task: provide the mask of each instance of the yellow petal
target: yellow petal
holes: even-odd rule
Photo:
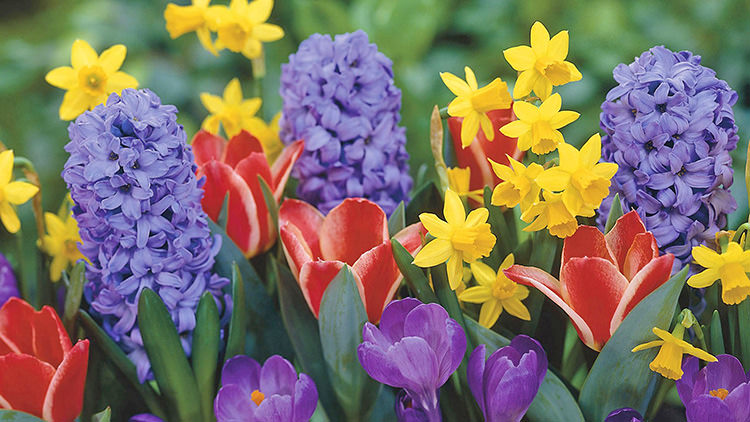
[[[73,120],[89,108],[99,104],[92,104],[95,99],[87,94],[83,90],[77,89],[73,89],[66,92],[59,110],[59,116],[61,120]]]
[[[474,107],[469,96],[459,96],[449,103],[448,108],[448,115],[456,117],[464,117],[474,112]]]
[[[527,46],[517,46],[504,50],[503,54],[506,60],[515,71],[524,71],[533,67],[536,61],[536,57],[531,47]]]
[[[106,73],[109,74],[116,72],[121,66],[126,56],[127,50],[125,46],[121,44],[117,44],[103,51],[99,58],[99,64]]]
[[[272,24],[263,23],[263,24],[258,25],[253,28],[252,36],[260,41],[265,42],[272,42],[280,39],[284,37],[284,32],[282,28],[276,25]]]
[[[511,298],[502,301],[502,305],[508,313],[520,319],[528,321],[531,319],[529,311],[526,307],[519,299],[515,298]]]
[[[569,39],[569,35],[567,30],[563,30],[558,33],[550,40],[549,45],[547,52],[548,56],[552,59],[562,61],[566,58],[568,53]]]
[[[450,239],[451,233],[452,231],[450,225],[446,222],[442,220],[434,214],[430,213],[421,213],[419,216],[420,221],[430,234],[437,238]]]
[[[560,144],[558,147],[559,161],[560,163],[559,168],[567,172],[571,173],[579,169],[579,151],[574,147],[568,144]]]
[[[491,288],[486,286],[476,286],[465,289],[457,298],[463,302],[474,303],[483,303],[489,300],[493,299],[492,292]]]
[[[509,167],[495,162],[490,159],[488,159],[491,165],[493,170],[498,177],[503,180],[508,180],[514,176],[513,170]]]
[[[570,76],[570,80],[573,81],[577,81],[582,79],[582,75],[579,70],[578,70],[574,64],[566,61],[565,64],[567,65]]]
[[[20,221],[16,214],[16,213],[12,206],[6,201],[2,201],[0,204],[0,219],[8,232],[12,233],[16,233],[20,228]]]
[[[579,118],[580,114],[574,111],[560,111],[553,116],[550,120],[550,126],[554,129],[558,129],[567,125],[571,123]]]
[[[471,211],[466,219],[465,224],[466,227],[475,227],[482,224],[486,224],[489,215],[489,211],[485,207],[481,207]]]
[[[591,167],[595,165],[601,158],[601,138],[598,133],[591,136],[584,145],[580,149],[579,161],[579,165],[583,167]]]
[[[498,300],[489,300],[483,304],[480,310],[479,319],[479,324],[487,328],[491,328],[495,323],[499,317],[502,312],[502,307]]]
[[[467,95],[471,93],[471,89],[466,82],[455,75],[451,73],[447,72],[441,72],[440,76],[444,83],[453,94],[457,96]]]
[[[60,236],[65,230],[65,226],[58,216],[56,214],[48,212],[44,212],[44,217],[45,225],[49,234],[52,236]]]
[[[664,340],[655,340],[649,342],[638,345],[631,350],[631,352],[637,352],[643,350],[645,350],[651,348],[658,347],[664,344]]]
[[[123,89],[130,88],[137,88],[139,84],[137,80],[132,76],[124,72],[118,71],[111,75],[107,82],[107,91],[111,93],[111,92],[115,92],[120,94]]]
[[[703,350],[690,345],[690,346],[682,346],[684,353],[692,355],[698,358],[708,362],[716,362],[717,358]]]
[[[462,283],[463,273],[463,261],[459,254],[454,253],[447,261],[446,266],[450,288],[455,291]]]
[[[479,128],[479,113],[475,112],[471,112],[466,116],[462,122],[461,130],[461,134],[462,148],[467,148],[473,141],[478,132]]]
[[[262,43],[258,40],[254,38],[249,38],[246,42],[242,50],[242,54],[249,59],[253,59],[257,58],[261,56],[263,51],[262,48]]]
[[[470,67],[466,66],[465,65],[464,72],[465,70],[466,81],[471,90],[474,91],[478,89],[478,86],[476,78],[474,73]]]
[[[490,267],[478,260],[471,263],[470,264],[471,271],[475,278],[478,284],[485,287],[491,287],[494,283],[497,277],[496,272]]]
[[[77,73],[72,67],[66,66],[57,67],[46,74],[45,79],[50,85],[67,90],[68,90],[74,87],[78,84]]]
[[[538,109],[539,113],[541,119],[549,121],[560,111],[561,105],[561,98],[560,94],[556,93],[548,98],[542,103]]]
[[[211,33],[207,28],[203,27],[196,30],[196,34],[199,41],[204,48],[208,51],[215,56],[218,56],[218,53],[214,44],[211,37]]]
[[[550,40],[549,33],[545,27],[541,22],[537,21],[532,25],[531,32],[531,47],[533,50],[537,57],[546,55],[548,48]]]
[[[533,90],[540,99],[544,101],[549,97],[552,91],[553,83],[546,77],[539,77],[534,84]]]
[[[0,152],[0,187],[3,187],[7,185],[11,182],[13,169],[14,165],[14,154],[13,150],[7,150]]]
[[[39,191],[38,187],[30,183],[18,181],[14,181],[6,185],[4,188],[5,199],[9,202],[16,205],[23,204],[33,197]]]
[[[203,120],[201,127],[210,133],[214,134],[218,134],[219,125],[220,121],[219,116],[213,115],[209,115]]]
[[[562,170],[558,167],[553,167],[543,171],[541,174],[536,177],[536,183],[543,189],[550,191],[561,191],[567,188],[570,182],[570,174]]]
[[[223,95],[224,102],[230,105],[239,105],[242,101],[243,98],[240,83],[238,78],[233,78],[227,85],[224,90]]]
[[[415,257],[413,263],[414,265],[425,268],[434,266],[443,263],[453,255],[453,249],[450,241],[442,239],[434,239],[426,244],[418,253]]]
[[[164,15],[166,23],[166,28],[172,40],[186,33],[191,32],[196,30],[205,24],[205,8],[194,5],[186,6],[179,6],[171,3],[165,8]]]
[[[493,124],[485,113],[482,113],[479,115],[480,119],[480,126],[485,136],[488,141],[493,141],[495,136]]]
[[[72,67],[77,70],[85,66],[91,66],[97,64],[98,56],[94,49],[84,40],[77,39],[72,45],[71,58]]]
[[[513,253],[509,253],[500,265],[499,270],[499,271],[504,270],[514,265],[514,257]]]
[[[241,107],[244,115],[248,115],[245,117],[253,117],[260,108],[262,104],[262,98],[252,98],[245,100],[241,101]],[[258,123],[264,124],[261,119]]]
[[[711,249],[703,245],[701,245],[692,249],[692,255],[694,260],[700,265],[705,268],[721,267],[724,263],[724,260],[718,253]]]
[[[449,189],[445,192],[444,215],[448,224],[455,227],[459,227],[464,224],[466,217],[464,206],[457,193]]]
[[[541,76],[534,68],[530,68],[530,69],[522,71],[519,75],[516,81],[513,92],[513,98],[518,99],[524,97],[529,94],[532,90],[537,81]]]
[[[207,93],[201,93],[200,96],[201,101],[205,108],[212,114],[218,114],[222,111],[224,106],[223,101],[220,97]]]
[[[712,285],[715,281],[719,279],[720,275],[719,271],[714,268],[710,268],[692,276],[687,280],[687,284],[692,287],[697,288],[704,288]]]
[[[539,117],[539,110],[537,107],[530,103],[522,101],[516,101],[513,106],[513,110],[518,119],[526,122],[529,124],[534,123]]]
[[[254,0],[248,4],[246,11],[247,14],[250,18],[253,23],[257,23],[264,22],[269,18],[272,10],[273,4],[273,0]]]
[[[60,280],[62,272],[66,269],[68,262],[64,255],[56,255],[53,259],[50,265],[50,275],[51,281],[56,282]]]

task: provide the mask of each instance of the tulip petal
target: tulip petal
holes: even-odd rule
[[[34,342],[33,346],[34,356],[41,360],[50,364],[55,367],[58,367],[72,346],[70,339],[63,326],[62,322],[54,309],[48,306],[44,306],[41,311],[34,313],[33,328],[33,336]]]
[[[642,300],[652,292],[662,285],[670,278],[674,257],[672,254],[666,254],[657,258],[653,259],[640,270],[632,279],[623,293],[622,297],[612,317],[610,328],[609,327],[610,334],[613,334],[619,325],[633,308]]]
[[[572,258],[562,267],[560,278],[563,298],[587,323],[592,330],[593,338],[593,345],[586,344],[598,351],[610,337],[610,323],[624,293],[628,286],[628,282],[612,263],[605,259],[596,257],[589,257],[585,258]]]
[[[15,353],[24,353],[30,355],[34,355],[32,322],[34,319],[34,310],[31,305],[19,298],[10,298],[0,309],[0,343],[4,344],[5,348],[9,349]]]
[[[393,237],[408,251],[413,255],[421,249],[422,245],[422,241],[428,232],[421,223],[415,223],[404,228]]]
[[[645,226],[636,211],[630,211],[618,219],[610,232],[605,235],[606,240],[609,247],[612,252],[620,271],[622,271],[626,256],[637,234],[646,232]]]
[[[263,154],[263,147],[259,140],[254,136],[242,129],[238,134],[232,137],[227,144],[225,151],[225,154],[222,161],[234,169],[239,162],[248,157],[253,153],[259,153],[265,157]],[[269,184],[271,183],[271,179],[269,178]]]
[[[41,417],[45,398],[49,385],[55,373],[55,368],[49,364],[41,361],[32,356],[25,354],[8,354],[0,357],[0,408],[7,408],[26,412]]]
[[[265,251],[272,245],[275,235],[268,209],[259,180],[259,176],[270,185],[272,176],[265,155],[261,152],[251,152],[248,156],[236,164],[235,171],[245,182],[250,191],[251,197],[242,202],[246,205],[247,218],[256,217],[248,221],[250,229],[243,234],[247,239],[247,248],[243,250],[246,256],[251,257]],[[254,205],[254,214],[252,208],[248,206],[251,201]],[[228,225],[233,223],[228,220]]]
[[[579,257],[599,257],[607,260],[617,265],[608,246],[603,233],[598,228],[591,226],[581,225],[572,236],[565,238],[562,253],[562,257],[561,261],[563,265],[572,258]]]
[[[289,177],[293,166],[304,150],[304,141],[300,140],[291,144],[283,149],[271,168],[271,172],[273,176],[273,186],[271,186],[275,197],[278,202],[280,200]]]
[[[279,226],[282,227],[288,223],[294,226],[298,229],[311,253],[311,258],[316,259],[321,258],[319,242],[319,231],[323,223],[324,217],[316,208],[306,202],[294,199],[286,199],[281,205],[279,209]]]
[[[390,301],[398,288],[403,277],[400,272],[393,257],[390,241],[385,241],[380,245],[362,254],[352,267],[355,277],[361,284],[360,290],[364,292],[365,306],[369,321],[377,324],[385,307]]]
[[[659,252],[657,243],[652,233],[648,232],[636,234],[633,243],[628,251],[624,261],[622,271],[626,278],[630,280],[646,265],[652,260],[659,256]]]
[[[45,420],[52,422],[67,422],[76,418],[82,410],[84,389],[88,364],[89,340],[81,340],[71,348],[58,368],[51,381],[44,401],[43,414]]]
[[[299,275],[299,282],[301,290],[311,310],[317,319],[321,300],[326,288],[346,263],[339,261],[312,261],[302,265]]]
[[[389,238],[386,215],[378,205],[368,200],[360,198],[347,198],[340,204],[330,211],[319,228],[320,234],[320,248],[323,259],[328,260],[340,260],[352,266],[362,254],[378,245]]]

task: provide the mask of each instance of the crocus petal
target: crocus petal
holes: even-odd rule
[[[393,257],[392,248],[389,241],[385,241],[380,245],[362,254],[353,265],[352,269],[360,282],[362,291],[364,291],[365,305],[369,321],[374,322],[379,321],[382,311],[392,298],[398,288],[403,277],[400,272]]]
[[[613,334],[621,322],[634,307],[649,294],[665,283],[670,278],[674,257],[672,254],[666,254],[662,256],[652,260],[636,274],[627,286],[612,317],[609,329],[611,335]]]
[[[253,391],[260,388],[260,376],[261,366],[258,362],[251,358],[243,355],[238,355],[227,360],[222,370],[221,381],[221,385],[237,385],[246,395],[250,396]]]
[[[330,260],[339,260],[351,265],[365,252],[380,244],[385,240],[389,239],[386,215],[378,205],[368,200],[359,198],[347,198],[340,204],[330,211],[319,228],[320,234],[320,246],[323,259]]]
[[[577,257],[598,257],[606,259],[616,265],[616,263],[608,247],[604,234],[595,227],[591,226],[581,225],[572,236],[567,237],[564,241],[561,261],[563,265],[572,258]]]
[[[257,138],[246,131],[242,130],[230,139],[226,146],[225,153],[222,161],[233,168],[242,160],[254,153],[259,153],[263,154],[263,150],[262,145]],[[271,183],[271,179],[269,178],[269,183]]]
[[[386,307],[379,325],[383,335],[393,344],[404,336],[404,323],[406,316],[416,307],[423,303],[417,299],[408,297],[397,301],[390,302]]]
[[[622,272],[629,281],[646,265],[652,260],[659,256],[659,250],[655,238],[651,232],[637,234],[634,239],[633,243],[628,251],[622,266]]]
[[[317,406],[318,398],[318,392],[315,383],[308,375],[301,373],[298,380],[295,385],[294,389],[293,400],[294,421],[306,421],[311,418]]]
[[[319,231],[323,223],[324,217],[316,208],[306,202],[294,199],[286,199],[281,205],[279,209],[279,226],[282,227],[288,222],[297,227],[303,238],[309,247],[314,258],[320,258],[321,254],[319,244]]]
[[[22,411],[41,417],[46,394],[51,381],[55,373],[54,367],[27,354],[8,354],[0,357],[0,407]]]
[[[415,392],[416,396],[423,397],[428,396],[440,386],[438,379],[439,363],[435,352],[423,338],[419,337],[404,337],[389,350],[389,356],[395,364],[405,382],[403,387],[410,391]]]
[[[605,235],[606,241],[616,260],[621,271],[623,267],[627,254],[637,234],[646,232],[645,226],[636,211],[630,211],[619,218],[609,233]]]
[[[278,355],[273,355],[266,360],[261,368],[260,377],[260,391],[267,396],[276,394],[283,395],[293,395],[295,384],[297,380],[297,375],[295,370],[289,361]]]
[[[359,362],[369,376],[380,383],[395,387],[402,387],[407,383],[397,366],[389,351],[385,350],[380,346],[370,342],[362,342],[357,349]]]
[[[274,195],[277,201],[280,200],[289,177],[293,166],[304,150],[304,141],[300,140],[294,142],[283,149],[271,168],[271,172],[273,176],[273,185],[272,187]]]
[[[705,395],[694,398],[690,403],[686,404],[686,412],[687,422],[725,421],[732,421],[732,416],[730,410],[726,403],[719,398],[708,395]]]
[[[484,344],[481,344],[476,347],[470,356],[467,369],[467,379],[471,392],[483,413],[485,413],[484,386],[484,376],[486,348]]]
[[[735,421],[746,421],[750,420],[750,400],[747,399],[750,397],[750,382],[741,385],[736,388],[725,398],[724,402],[728,406]]]
[[[84,390],[89,356],[89,340],[81,340],[68,352],[52,378],[43,405],[43,418],[50,422],[69,422],[76,418],[82,411]]]
[[[319,313],[321,299],[328,285],[338,273],[345,263],[340,261],[312,261],[303,265],[299,274],[299,283],[303,294],[312,312],[317,318]]]
[[[214,411],[218,422],[252,422],[255,420],[254,416],[257,406],[245,392],[237,385],[231,384],[222,387],[217,394],[214,403]]]

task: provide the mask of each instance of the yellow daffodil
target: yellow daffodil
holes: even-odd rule
[[[558,32],[551,40],[549,33],[542,23],[537,21],[533,25],[531,29],[531,46],[519,46],[503,50],[504,57],[508,62],[519,74],[513,93],[513,98],[523,98],[533,90],[540,99],[545,100],[550,96],[553,86],[558,86],[573,81],[580,80],[582,76],[575,65],[565,60],[568,53],[569,36],[567,31]]]
[[[20,221],[13,206],[25,203],[40,191],[38,187],[30,183],[18,181],[12,181],[14,154],[12,150],[0,151],[0,219],[7,230],[11,233],[16,233],[20,228]]]
[[[750,250],[744,250],[737,242],[730,242],[725,252],[720,254],[705,246],[701,245],[692,249],[692,256],[697,263],[706,269],[690,277],[687,282],[693,288],[704,288],[713,284],[716,280],[720,279],[722,284],[722,300],[725,304],[732,305],[738,304],[747,298],[750,293],[750,280],[747,275],[750,270]]]
[[[530,163],[528,167],[508,156],[511,166],[506,166],[489,160],[496,175],[503,181],[494,188],[493,194],[491,200],[492,205],[512,208],[519,204],[521,205],[521,210],[525,211],[534,203],[538,201],[539,195],[541,189],[535,180],[544,170],[542,166],[536,163]]]
[[[249,59],[254,59],[262,56],[262,43],[275,41],[281,39],[284,35],[283,29],[277,25],[266,23],[271,13],[274,4],[273,0],[255,0],[249,3],[245,0],[231,0],[229,7],[217,7],[211,9],[216,11],[215,16],[215,29],[217,34],[216,47],[220,49],[226,48],[234,52],[239,52]]]
[[[504,135],[513,138],[518,138],[518,150],[525,151],[529,149],[536,154],[543,155],[555,150],[559,144],[564,142],[564,138],[558,129],[574,121],[579,117],[579,113],[572,111],[560,111],[561,105],[561,96],[556,93],[545,100],[538,108],[530,103],[520,101],[513,103],[513,111],[518,119],[503,126],[500,130]]]
[[[445,193],[444,213],[446,221],[442,220],[433,213],[423,213],[418,217],[424,226],[435,239],[426,244],[414,259],[414,264],[421,267],[432,267],[447,261],[447,269],[450,286],[454,290],[460,286],[463,274],[463,262],[470,263],[481,257],[487,257],[495,244],[496,238],[490,231],[490,226],[487,222],[489,215],[487,208],[478,208],[470,212],[467,218],[463,204],[458,194],[449,189]]]
[[[684,327],[679,324],[675,327],[675,335],[657,327],[652,328],[652,332],[661,339],[641,344],[631,350],[635,352],[655,347],[661,347],[656,357],[649,365],[651,370],[660,374],[664,377],[674,380],[680,379],[683,375],[682,366],[682,354],[689,354],[709,362],[714,362],[718,360],[715,357],[708,353],[685,342],[682,338],[684,331]]]
[[[610,181],[618,169],[617,163],[599,163],[601,156],[601,137],[596,133],[584,144],[580,151],[568,144],[560,144],[558,147],[560,162],[559,166],[553,167],[544,171],[536,180],[542,189],[557,192],[562,191],[562,200],[572,215],[592,216],[603,200],[609,193]]]
[[[512,281],[503,274],[502,270],[506,269],[514,264],[514,256],[510,253],[501,264],[497,272],[487,265],[479,261],[471,262],[470,267],[478,286],[470,287],[458,296],[461,301],[473,303],[482,303],[479,316],[479,323],[486,328],[491,328],[505,309],[509,314],[524,320],[530,320],[530,315],[528,310],[522,302],[529,294],[528,288]]]
[[[480,189],[476,190],[469,190],[471,171],[470,167],[463,168],[459,168],[448,168],[447,171],[450,189],[457,193],[461,197],[468,197],[468,198],[481,203],[483,202],[483,190]]]
[[[187,6],[181,6],[172,3],[168,4],[164,12],[164,16],[166,23],[166,28],[171,38],[174,39],[190,32],[195,32],[201,44],[210,52],[215,55],[219,55],[213,44],[211,37],[210,27],[213,26],[210,18],[211,14],[209,6],[210,0],[192,0],[192,4]]]
[[[127,50],[125,46],[120,44],[111,47],[99,55],[86,41],[77,40],[72,44],[71,61],[72,67],[68,66],[57,67],[46,74],[45,80],[51,85],[66,90],[59,112],[60,120],[70,120],[74,119],[86,110],[91,110],[96,106],[103,103],[109,95],[114,92],[120,94],[124,88],[137,88],[138,83],[135,78],[119,70],[126,56]]]
[[[440,73],[443,82],[456,97],[448,106],[448,115],[456,117],[462,117],[461,134],[462,147],[466,149],[472,142],[481,127],[488,141],[493,141],[495,135],[492,123],[486,113],[498,109],[507,109],[512,102],[505,82],[498,77],[485,87],[479,88],[474,72],[467,65],[465,69],[466,81],[449,72]]]
[[[59,217],[54,213],[46,212],[44,216],[47,233],[38,242],[38,246],[53,259],[50,266],[50,276],[52,281],[55,282],[59,280],[63,271],[72,263],[84,258],[78,247],[78,243],[81,241],[76,220],[72,216],[70,212],[64,220]]]
[[[269,164],[273,164],[273,163],[282,151],[284,146],[280,139],[279,132],[279,121],[281,116],[280,112],[275,115],[271,121],[267,124],[260,119],[251,119],[248,125],[249,127],[249,132],[261,142],[265,154],[266,154]]]
[[[577,222],[574,215],[570,213],[568,209],[564,204],[562,198],[562,194],[543,191],[542,193],[544,200],[533,204],[521,215],[521,219],[526,222],[531,224],[522,230],[529,232],[548,228],[550,234],[562,238],[571,236],[577,230]]]
[[[244,129],[252,133],[253,129],[266,124],[260,119],[254,115],[260,108],[262,102],[260,98],[243,99],[240,83],[238,79],[234,77],[226,86],[223,93],[223,98],[203,92],[200,96],[202,103],[211,114],[203,121],[202,127],[213,134],[218,134],[219,124],[221,123],[227,136],[230,138],[234,136]]]

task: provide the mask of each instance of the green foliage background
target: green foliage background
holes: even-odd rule
[[[581,118],[563,130],[568,142],[578,145],[599,129],[598,122],[601,101],[614,83],[610,72],[618,63],[627,62],[654,45],[662,44],[673,50],[688,49],[703,57],[703,64],[712,68],[740,94],[735,112],[742,142],[735,154],[735,169],[739,171],[732,189],[740,208],[730,221],[730,225],[747,217],[747,205],[743,173],[750,115],[750,74],[745,67],[750,61],[750,29],[745,20],[750,6],[746,0],[679,0],[660,2],[649,0],[530,0],[524,1],[494,0],[277,0],[271,21],[282,26],[288,35],[266,47],[268,74],[261,87],[250,84],[250,63],[240,55],[225,51],[217,58],[202,49],[193,33],[171,41],[164,27],[165,0],[45,0],[1,1],[0,37],[0,138],[20,155],[30,158],[42,174],[45,210],[56,209],[66,189],[59,175],[67,155],[62,148],[67,141],[67,122],[59,121],[57,111],[64,92],[45,84],[44,73],[57,66],[69,64],[70,46],[76,38],[85,39],[98,51],[120,42],[129,48],[123,69],[162,97],[163,102],[177,105],[189,137],[196,131],[206,113],[199,100],[199,92],[220,93],[231,77],[240,77],[246,97],[262,90],[264,102],[262,113],[267,120],[282,107],[277,87],[280,67],[303,39],[315,32],[335,34],[362,28],[393,61],[396,82],[403,92],[402,124],[406,126],[413,173],[431,161],[428,142],[428,122],[432,104],[446,105],[452,97],[437,75],[442,70],[462,75],[464,65],[472,66],[481,82],[499,76],[511,83],[516,75],[502,57],[503,48],[528,43],[530,24],[540,19],[553,34],[564,29],[570,30],[570,58],[583,73],[583,80],[560,88],[565,108],[582,112]]]

